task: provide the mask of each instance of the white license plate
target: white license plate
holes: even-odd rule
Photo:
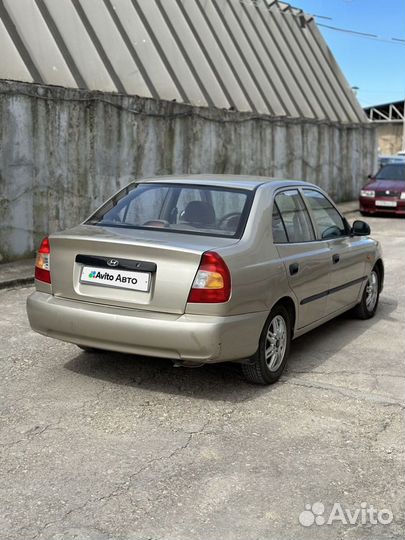
[[[123,270],[84,266],[82,269],[80,280],[83,283],[94,285],[98,285],[116,288],[121,288],[139,291],[148,292],[150,285],[150,273],[146,272],[139,272]]]
[[[397,201],[378,200],[376,200],[375,203],[376,206],[385,207],[397,207]]]

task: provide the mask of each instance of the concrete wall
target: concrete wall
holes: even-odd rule
[[[0,81],[0,261],[10,260],[31,254],[46,233],[69,227],[81,221],[108,197],[133,178],[172,173],[236,173],[275,176],[312,181],[326,189],[338,201],[354,198],[368,173],[375,169],[376,157],[375,131],[371,125],[343,125],[254,116],[248,113],[203,109],[170,102],[22,83]]]
[[[379,153],[383,155],[394,155],[401,150],[402,150],[403,126],[402,122],[398,123],[388,122],[379,122],[375,123],[376,127],[378,142]]]

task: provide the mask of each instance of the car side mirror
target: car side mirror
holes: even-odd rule
[[[360,220],[355,220],[351,229],[351,235],[354,236],[367,236],[371,234],[371,230],[369,225],[365,222]]]

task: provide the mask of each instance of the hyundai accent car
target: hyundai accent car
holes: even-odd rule
[[[402,215],[405,215],[405,163],[391,163],[383,166],[375,176],[370,176],[369,181],[361,190],[359,199],[361,215],[373,214],[378,212]]]
[[[35,265],[35,291],[27,300],[27,312],[32,329],[44,335],[73,343],[85,349],[102,349],[171,359],[177,365],[191,366],[228,361],[240,362],[247,380],[261,384],[274,383],[283,372],[292,340],[350,309],[359,317],[365,319],[374,316],[383,284],[384,268],[379,243],[369,237],[370,229],[366,223],[357,220],[351,227],[326,194],[317,186],[304,182],[258,177],[193,175],[184,177],[163,177],[135,181],[117,193],[82,224],[72,229],[51,235],[42,242]]]

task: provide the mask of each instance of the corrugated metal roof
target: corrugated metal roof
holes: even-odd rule
[[[318,30],[313,18],[283,2],[264,0],[0,0],[0,78],[123,93],[189,103],[195,105],[249,111],[274,116],[348,122],[368,122],[366,117]]]

